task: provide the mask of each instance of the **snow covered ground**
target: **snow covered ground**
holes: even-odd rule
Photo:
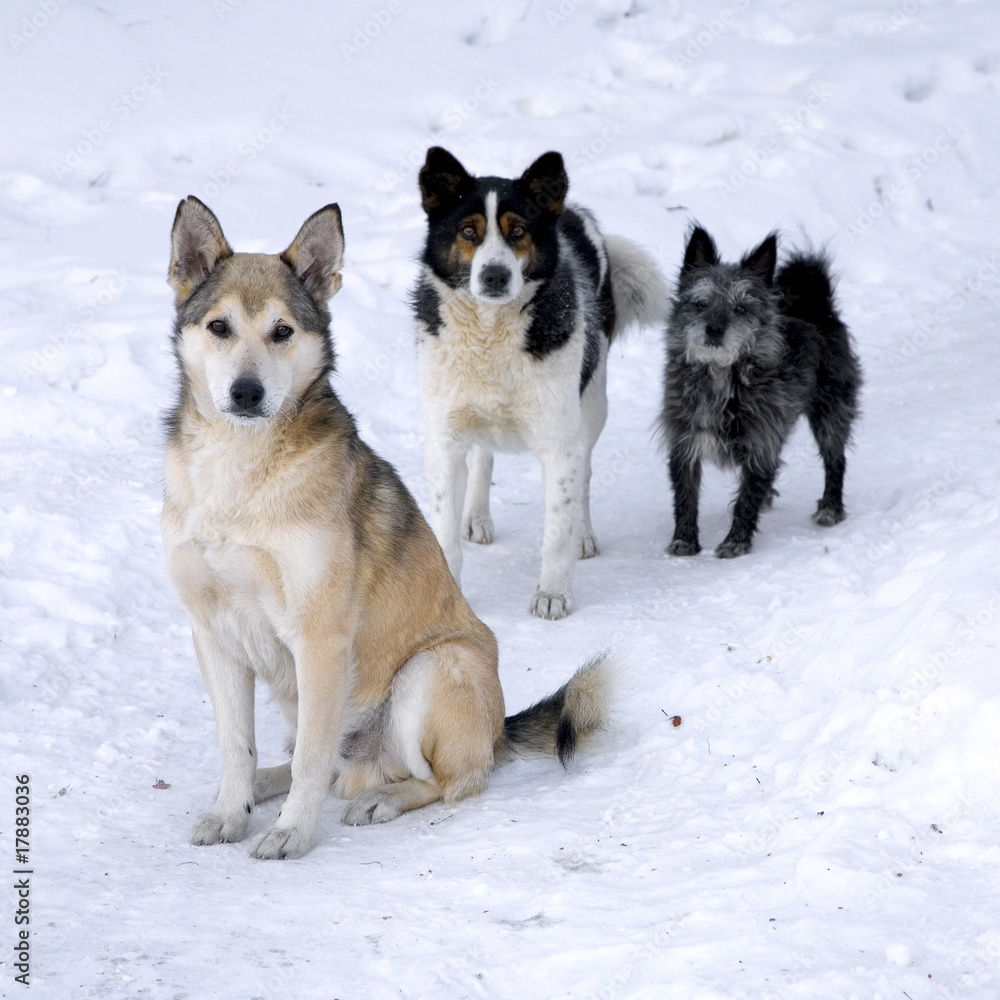
[[[14,775],[31,775],[31,988],[43,997],[180,998],[793,998],[945,1000],[1000,997],[1000,518],[1000,345],[996,320],[1000,289],[1000,6],[987,0],[490,1],[349,0],[270,5],[260,0],[8,0],[0,14],[3,147],[0,157],[0,740],[4,763],[0,856],[13,870]],[[550,147],[567,157],[573,197],[594,210],[605,228],[646,244],[673,278],[688,221],[697,217],[731,258],[778,225],[791,243],[828,246],[841,276],[839,297],[865,368],[864,414],[848,464],[846,522],[826,531],[810,525],[822,470],[805,427],[789,442],[777,500],[749,557],[719,562],[709,550],[726,532],[732,477],[710,471],[703,492],[701,557],[665,558],[672,523],[665,471],[649,432],[659,405],[662,346],[658,331],[634,333],[610,358],[610,421],[595,454],[594,521],[603,552],[576,571],[577,613],[555,624],[528,616],[542,525],[540,471],[528,455],[499,458],[495,473],[496,544],[467,550],[464,582],[472,607],[497,632],[510,711],[555,688],[592,650],[614,643],[626,653],[613,734],[565,772],[545,761],[503,768],[480,799],[423,809],[379,828],[345,829],[331,797],[311,853],[294,863],[252,863],[245,844],[196,849],[186,843],[193,817],[210,803],[220,773],[215,728],[183,614],[165,579],[159,533],[163,411],[173,396],[167,239],[177,200],[193,192],[213,207],[238,250],[280,251],[311,212],[334,199],[342,206],[348,247],[343,290],[332,303],[341,392],[371,445],[395,463],[419,500],[425,495],[412,327],[406,303],[423,229],[414,173],[430,143],[445,144],[475,172],[514,175]],[[13,875],[3,889],[2,997],[23,995],[13,964]],[[257,739],[265,764],[281,760],[281,726],[262,698]],[[253,833],[274,819],[275,801],[254,813]]]

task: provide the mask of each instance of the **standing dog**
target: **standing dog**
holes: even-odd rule
[[[842,496],[846,447],[857,408],[861,376],[859,363],[851,349],[848,332],[836,311],[827,261],[822,256],[795,254],[775,275],[777,243],[773,233],[737,264],[721,263],[714,241],[704,229],[696,227],[690,235],[667,333],[667,356],[661,428],[669,445],[669,471],[674,493],[675,533],[667,551],[674,556],[699,553],[697,518],[702,459],[742,471],[729,534],[714,552],[723,559],[749,553],[760,510],[771,503],[781,450],[799,416],[806,414],[825,467],[825,489],[812,520],[819,526],[832,526],[845,518]]]
[[[277,823],[254,839],[250,854],[258,858],[295,857],[306,851],[331,782],[339,796],[352,799],[342,818],[351,825],[381,822],[437,800],[452,802],[484,790],[492,766],[518,755],[571,754],[577,740],[604,724],[607,657],[595,657],[552,696],[505,722],[494,635],[470,612],[430,530],[393,468],[359,440],[355,424],[329,385],[333,356],[326,302],[339,288],[343,241],[339,208],[330,204],[309,219],[281,255],[232,253],[214,214],[193,196],[180,203],[173,227],[169,282],[177,295],[174,348],[180,372],[180,396],[170,418],[162,528],[170,577],[189,615],[199,663],[214,707],[222,752],[223,780],[214,807],[193,826],[194,845],[242,840],[255,802],[288,792]],[[267,682],[295,747],[290,764],[258,770],[254,730],[254,678]]]
[[[571,585],[575,561],[598,552],[589,512],[590,455],[607,418],[606,361],[610,339],[631,322],[659,324],[666,315],[668,293],[651,257],[626,240],[601,235],[591,214],[565,205],[568,181],[561,156],[553,151],[540,156],[517,180],[471,176],[454,156],[438,146],[429,150],[419,180],[428,228],[421,275],[414,294],[422,404],[427,430],[425,461],[431,501],[431,524],[457,581],[462,567],[461,536],[483,544],[494,540],[489,497],[494,451],[532,451],[543,465],[545,521],[540,582],[529,607],[532,614],[549,619],[561,619],[573,609]]]

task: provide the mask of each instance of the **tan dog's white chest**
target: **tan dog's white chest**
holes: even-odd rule
[[[249,460],[245,449],[232,441],[205,435],[197,447],[188,449],[186,468],[168,460],[163,530],[171,576],[186,605],[201,604],[206,588],[214,595],[217,613],[231,613],[269,625],[281,642],[294,642],[299,617],[304,614],[310,597],[329,568],[331,535],[310,524],[278,523],[271,512],[288,508],[281,498],[288,480],[294,481],[294,470],[283,470],[285,475]]]

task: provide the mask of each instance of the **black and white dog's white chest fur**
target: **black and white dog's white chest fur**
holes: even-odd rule
[[[532,451],[542,463],[546,506],[541,578],[529,610],[542,618],[561,618],[573,609],[571,585],[575,560],[598,552],[589,513],[590,455],[607,418],[606,361],[609,342],[628,322],[658,323],[666,311],[666,292],[652,259],[625,239],[603,238],[591,214],[565,204],[568,181],[560,154],[547,152],[515,180],[471,176],[452,155],[437,146],[429,151],[419,179],[428,225],[422,272],[414,294],[422,404],[427,429],[426,470],[430,490],[431,524],[457,580],[462,566],[461,537],[485,544],[494,540],[488,500],[494,451]]]

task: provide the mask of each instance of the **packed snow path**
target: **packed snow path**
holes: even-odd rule
[[[999,305],[1000,9],[994,2],[751,0],[712,3],[550,0],[419,5],[403,0],[265,6],[258,0],[142,4],[111,0],[13,0],[1,13],[4,146],[0,159],[0,469],[0,736],[6,772],[0,847],[12,870],[15,775],[31,776],[31,983],[41,997],[425,998],[946,999],[1000,997],[1000,676]],[[626,654],[613,733],[566,772],[545,761],[505,767],[480,799],[416,811],[380,828],[344,829],[331,797],[309,855],[285,864],[250,862],[245,845],[189,847],[192,818],[210,804],[220,772],[215,726],[182,612],[166,580],[159,537],[163,413],[175,391],[166,272],[169,228],[178,199],[193,192],[213,207],[235,248],[278,252],[322,204],[341,204],[348,246],[343,289],[332,303],[341,393],[371,444],[393,462],[421,503],[425,495],[413,332],[407,301],[423,233],[415,170],[435,142],[479,172],[514,176],[548,148],[566,156],[573,199],[593,209],[605,229],[644,243],[673,279],[691,219],[706,225],[730,260],[779,226],[786,244],[828,247],[840,277],[839,300],[866,372],[863,412],[848,461],[845,523],[825,531],[810,524],[823,473],[807,428],[796,431],[752,554],[730,562],[711,557],[728,524],[733,477],[709,470],[702,493],[702,555],[670,560],[671,500],[663,461],[651,434],[660,399],[662,335],[643,330],[611,352],[609,423],[594,455],[593,519],[602,554],[577,566],[575,614],[555,624],[528,616],[542,522],[541,474],[531,456],[500,457],[495,470],[495,545],[467,548],[463,584],[473,608],[497,632],[509,711],[547,693],[596,648],[614,644]],[[280,721],[262,696],[257,736],[263,764],[282,760]],[[23,995],[7,948],[0,996]],[[18,903],[11,879],[2,893],[9,945]],[[256,810],[251,834],[273,821],[279,801]]]

